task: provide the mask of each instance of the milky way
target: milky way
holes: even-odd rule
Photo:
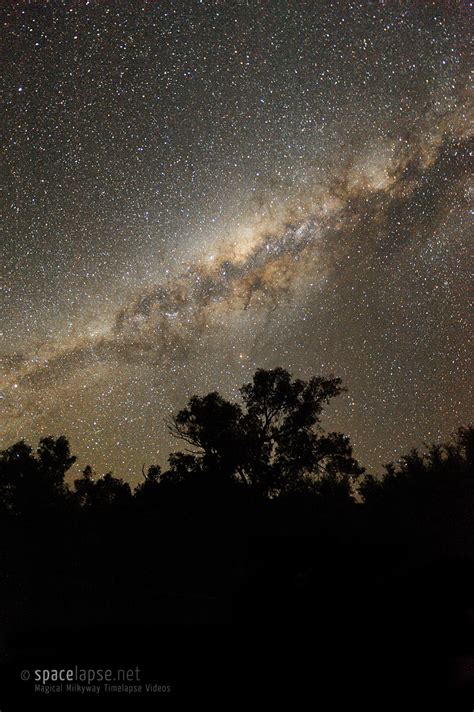
[[[351,435],[362,463],[374,468],[424,441],[443,437],[470,419],[469,338],[469,172],[472,153],[466,52],[467,10],[463,4],[359,3],[330,8],[326,3],[196,3],[179,9],[176,4],[79,2],[51,4],[11,3],[3,13],[7,51],[2,70],[7,119],[4,219],[4,301],[2,305],[2,445],[22,437],[34,442],[40,435],[67,433],[81,460],[135,479],[144,463],[163,462],[170,447],[163,416],[185,404],[190,395],[217,389],[232,399],[257,367],[286,366],[295,376],[336,373],[350,389],[328,412],[327,424]]]

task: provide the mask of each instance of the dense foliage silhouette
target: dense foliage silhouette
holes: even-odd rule
[[[88,465],[70,486],[65,479],[75,460],[65,436],[43,438],[35,451],[22,440],[0,453],[0,527],[3,541],[0,588],[3,612],[2,629],[6,645],[14,649],[22,635],[43,635],[45,630],[79,628],[106,624],[110,626],[215,623],[307,629],[339,631],[348,629],[365,638],[381,627],[389,639],[414,630],[429,645],[424,652],[424,667],[417,661],[417,675],[434,674],[452,684],[469,685],[453,662],[471,653],[474,590],[473,479],[474,428],[460,428],[451,442],[428,446],[424,454],[414,450],[378,475],[366,474],[353,457],[350,439],[338,432],[325,433],[321,425],[323,409],[344,390],[339,378],[292,379],[288,372],[281,368],[257,371],[252,381],[241,388],[242,404],[230,403],[215,392],[202,397],[195,396],[167,425],[184,448],[170,455],[167,470],[152,464],[134,489],[111,473],[98,477]]]

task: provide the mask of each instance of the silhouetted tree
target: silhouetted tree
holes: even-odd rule
[[[192,448],[185,461],[175,458],[170,469],[170,474],[185,463],[187,472],[213,473],[245,483],[266,496],[275,496],[312,486],[321,475],[335,474],[356,476],[364,472],[352,456],[352,448],[348,438],[339,433],[324,434],[320,425],[320,416],[325,405],[344,390],[338,378],[313,378],[306,382],[298,379],[292,380],[290,374],[280,367],[269,371],[257,369],[252,382],[240,388],[245,408],[228,402],[215,392],[203,397],[194,396],[187,407],[179,412],[170,423],[170,432]]]
[[[160,482],[163,485],[172,485],[188,483],[194,481],[197,477],[201,478],[203,475],[203,469],[201,459],[192,454],[178,452],[170,454],[168,461],[170,467],[161,475]]]
[[[37,451],[37,457],[40,469],[44,477],[48,480],[49,484],[61,493],[64,489],[64,480],[65,474],[76,460],[76,457],[71,455],[69,443],[66,437],[60,436],[59,438],[47,437],[41,439]]]
[[[63,435],[58,438],[46,437],[41,439],[36,454],[24,441],[20,441],[0,454],[0,496],[3,508],[15,514],[31,512],[63,503],[69,495],[69,491],[64,481],[65,475],[76,459],[70,452],[69,442]]]
[[[146,473],[142,470],[144,477],[144,481],[135,487],[134,494],[135,500],[141,504],[152,507],[156,504],[159,499],[160,493],[161,468],[157,465],[151,465]]]
[[[190,400],[188,406],[179,412],[169,423],[169,429],[174,436],[188,444],[192,448],[191,453],[194,457],[193,461],[189,458],[179,461],[180,469],[185,463],[185,470],[196,469],[208,473],[218,472],[223,476],[232,477],[238,468],[240,457],[242,411],[239,405],[230,403],[221,397],[216,391],[203,397],[193,396]],[[177,467],[178,462],[175,458],[170,464],[172,469]]]
[[[406,506],[408,502],[418,502],[423,505],[429,502],[432,497],[440,495],[447,496],[449,492],[454,493],[461,490],[466,481],[473,481],[474,467],[474,427],[466,427],[458,430],[452,442],[433,444],[423,454],[414,449],[395,463],[389,463],[385,468],[385,472],[380,478],[369,474],[363,478],[358,488],[367,505],[375,506],[385,503],[395,505]]]
[[[38,464],[33,455],[32,448],[22,440],[16,443],[9,448],[1,452],[0,457],[0,496],[2,509],[12,513],[22,512],[31,500],[31,492],[34,487]]]
[[[88,508],[94,508],[98,509],[111,507],[113,505],[118,506],[122,506],[128,503],[131,498],[131,492],[130,485],[119,478],[114,477],[110,472],[101,477],[94,479],[94,475],[89,465],[84,470],[81,478],[74,480],[75,492],[82,505]]]
[[[94,473],[91,466],[87,465],[82,472],[82,476],[74,480],[74,488],[76,497],[80,504],[83,506],[89,503],[93,497],[92,493],[94,488]]]
[[[95,482],[93,493],[93,502],[94,506],[99,506],[124,505],[131,499],[131,492],[130,485],[119,478],[115,477],[109,472]]]

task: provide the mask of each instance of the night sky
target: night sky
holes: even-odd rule
[[[423,443],[445,437],[470,420],[469,192],[470,146],[467,37],[469,27],[468,2],[218,2],[58,1],[1,2],[1,95],[3,112],[1,334],[2,387],[0,445],[6,448],[21,437],[35,445],[39,436],[67,434],[80,463],[137,481],[143,464],[164,463],[172,447],[163,418],[184,406],[191,395],[217,390],[233,400],[258,367],[282,366],[298,377],[340,375],[349,391],[331,404],[323,424],[351,435],[359,461],[371,470]]]

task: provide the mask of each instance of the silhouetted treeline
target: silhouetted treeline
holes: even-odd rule
[[[98,477],[88,465],[70,487],[64,477],[75,461],[66,438],[42,438],[36,451],[20,441],[0,454],[0,532],[3,541],[0,590],[4,614],[3,629],[10,642],[22,631],[88,626],[96,624],[233,623],[252,625],[358,627],[359,633],[382,626],[388,635],[416,628],[430,642],[430,667],[450,666],[450,679],[464,681],[451,662],[469,651],[474,597],[474,476],[474,428],[460,428],[451,442],[429,446],[425,454],[413,451],[378,475],[367,475],[353,457],[350,439],[340,433],[323,431],[320,420],[324,407],[344,390],[338,378],[293,379],[284,369],[258,370],[252,381],[241,389],[242,405],[228,402],[217,393],[194,398],[167,425],[184,447],[170,456],[167,470],[151,465],[135,489],[111,473]]]

